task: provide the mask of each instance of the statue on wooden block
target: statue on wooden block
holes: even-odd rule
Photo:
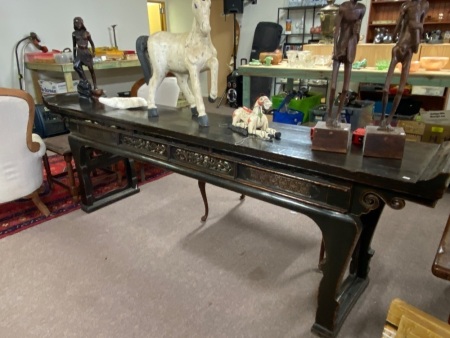
[[[402,96],[407,80],[410,69],[413,54],[417,53],[419,48],[423,31],[423,26],[424,20],[429,8],[429,4],[427,0],[408,0],[400,7],[400,14],[397,21],[393,36],[398,36],[398,40],[392,50],[392,55],[385,84],[383,89],[382,104],[382,111],[380,121],[380,130],[392,130],[391,123],[401,100]],[[393,102],[391,110],[387,118],[385,118],[389,96],[389,88],[391,84],[392,76],[396,66],[399,62],[402,65],[401,70],[401,76],[399,86]]]
[[[355,59],[357,45],[360,39],[360,32],[362,20],[366,11],[366,7],[357,0],[350,0],[344,2],[340,5],[336,15],[334,26],[334,40],[332,60],[333,60],[333,66],[330,92],[328,100],[328,111],[326,123],[326,127],[331,127],[338,128],[340,125],[339,120],[341,112],[344,106],[346,95],[348,94],[352,68],[352,65]],[[338,109],[334,110],[333,108],[339,70],[342,63],[344,66],[344,81],[342,90],[339,99]]]
[[[99,96],[103,94],[102,90],[97,88],[96,76],[94,70],[93,59],[95,55],[95,46],[90,34],[86,29],[83,19],[80,17],[75,17],[73,21],[74,31],[72,34],[73,46],[73,62],[74,68],[81,80],[77,87],[78,92],[80,96],[88,98],[92,96]],[[94,88],[91,85],[87,79],[82,66],[86,66],[90,72]],[[90,43],[92,51],[88,48]]]
[[[363,156],[378,157],[396,159],[402,159],[404,151],[406,139],[406,135],[403,128],[399,127],[392,127],[391,123],[400,102],[410,69],[413,54],[418,52],[420,42],[423,31],[423,25],[424,19],[429,7],[428,0],[407,0],[402,4],[396,26],[394,31],[394,35],[398,35],[398,40],[392,50],[392,55],[385,84],[383,89],[382,106],[382,112],[379,127],[375,126],[367,126],[364,139],[363,152]],[[393,73],[398,62],[402,65],[400,83],[395,96],[391,111],[387,119],[385,117],[389,94],[389,89]]]
[[[200,72],[209,69],[211,73],[211,88],[208,101],[213,102],[217,99],[218,65],[217,52],[211,41],[210,10],[212,0],[192,0],[192,11],[194,15],[194,21],[190,32],[176,34],[163,31],[155,33],[149,36],[140,36],[136,42],[136,49],[144,74],[145,79],[149,86],[148,107],[148,113],[150,117],[157,117],[158,113],[155,101],[156,90],[168,72],[172,73],[176,76],[179,87],[190,104],[192,116],[198,119],[199,126],[208,126],[208,117],[206,113],[200,86]]]

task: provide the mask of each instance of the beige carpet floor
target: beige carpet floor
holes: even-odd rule
[[[202,224],[203,207],[196,180],[173,174],[142,187],[140,193],[90,214],[79,210],[0,240],[0,337],[280,337],[312,337],[310,330],[315,315],[317,288],[322,274],[316,270],[321,236],[318,227],[305,216],[250,198],[240,201],[238,194],[208,185],[207,190],[210,203],[210,216],[206,223]],[[375,255],[372,261],[371,282],[345,322],[339,337],[380,337],[387,310],[392,299],[398,297],[443,320],[447,318],[450,311],[450,283],[434,277],[430,269],[450,208],[450,194],[446,194],[434,209],[410,203],[402,210],[396,211],[386,208],[373,241]]]

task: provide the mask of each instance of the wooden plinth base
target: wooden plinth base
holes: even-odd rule
[[[406,138],[406,135],[403,128],[396,127],[389,131],[379,130],[379,126],[367,126],[364,139],[363,152],[363,156],[396,159],[402,159],[403,155]]]
[[[350,147],[351,143],[351,124],[341,124],[341,128],[335,128],[327,127],[325,121],[320,121],[315,125],[314,132],[312,142],[312,150],[317,150],[322,151],[342,153],[347,153]]]

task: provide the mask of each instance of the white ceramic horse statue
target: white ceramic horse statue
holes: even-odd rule
[[[136,42],[136,51],[141,64],[146,82],[149,86],[148,107],[148,113],[150,117],[159,116],[155,102],[155,92],[168,72],[172,72],[176,77],[180,88],[190,105],[193,117],[198,117],[199,126],[209,126],[202,95],[199,76],[200,72],[209,69],[211,73],[211,88],[208,101],[214,102],[217,97],[218,65],[217,52],[212,43],[210,33],[211,29],[210,22],[210,14],[211,0],[192,0],[192,11],[194,15],[194,21],[190,32],[176,34],[162,31],[151,35],[139,37]]]
[[[281,133],[272,128],[269,128],[269,122],[265,113],[271,109],[272,103],[270,99],[266,96],[262,96],[257,99],[252,110],[246,107],[240,107],[233,111],[232,118],[232,126],[245,129],[248,135],[255,135],[264,139],[281,139]]]

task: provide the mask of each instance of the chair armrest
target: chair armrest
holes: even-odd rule
[[[37,134],[32,133],[32,149],[30,149],[31,152],[36,153],[37,156],[41,157],[45,154],[46,150],[46,147],[44,142],[41,137]]]
[[[441,278],[445,280],[450,280],[450,250],[449,252],[450,246],[450,214],[440,242],[438,248],[432,267],[432,272],[436,277]]]

